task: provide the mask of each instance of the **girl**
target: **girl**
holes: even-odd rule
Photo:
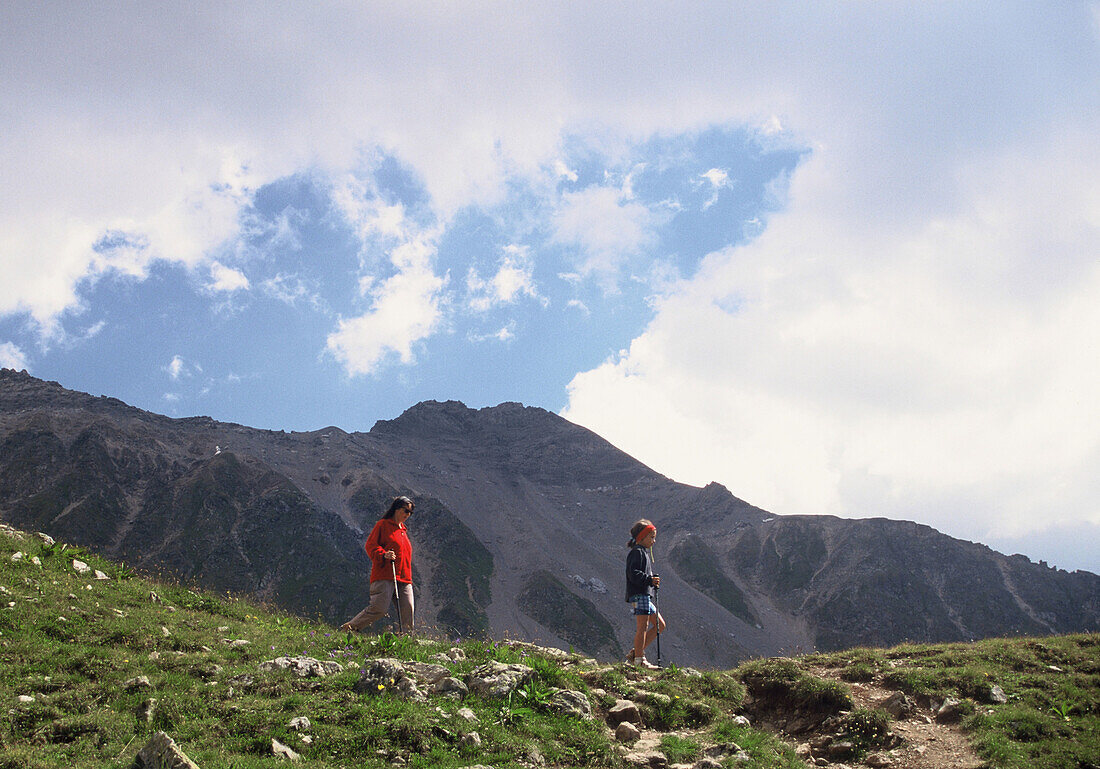
[[[353,618],[341,626],[341,630],[350,632],[359,630],[386,616],[391,601],[398,604],[400,623],[399,632],[411,632],[413,627],[414,605],[412,586],[412,548],[404,522],[413,514],[414,504],[408,497],[400,496],[394,499],[385,515],[376,523],[365,544],[365,548],[372,561],[369,605]]]
[[[657,530],[649,520],[641,519],[631,527],[630,549],[626,563],[626,601],[634,605],[632,611],[636,621],[636,630],[632,647],[627,657],[628,662],[649,669],[658,669],[645,659],[645,649],[666,627],[664,620],[657,612],[652,600],[661,578],[653,574],[652,557],[649,551],[655,543]]]

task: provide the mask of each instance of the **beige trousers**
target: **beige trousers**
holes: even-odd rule
[[[370,583],[370,604],[347,623],[356,631],[372,624],[387,615],[391,602],[399,605],[401,625],[400,632],[411,632],[413,628],[414,612],[414,598],[411,584],[398,582],[395,597],[395,582],[381,580]]]

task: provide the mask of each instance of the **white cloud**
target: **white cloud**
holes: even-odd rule
[[[441,319],[441,294],[445,281],[434,273],[432,263],[436,246],[431,233],[417,238],[392,249],[391,259],[397,273],[384,280],[372,283],[370,309],[362,315],[348,319],[339,319],[336,331],[329,335],[326,346],[351,376],[376,373],[391,354],[396,354],[401,362],[407,364],[414,361],[414,345],[436,331]]]
[[[210,281],[206,286],[207,291],[232,293],[241,290],[246,290],[251,286],[248,278],[239,270],[225,266],[215,261],[210,264]]]
[[[553,222],[555,242],[578,248],[577,265],[579,274],[584,277],[595,277],[606,287],[613,288],[620,273],[630,260],[651,246],[655,240],[653,229],[656,222],[654,214],[644,205],[624,197],[622,190],[609,187],[591,187],[581,191],[565,193]]]
[[[1095,466],[1100,454],[1100,403],[1090,394],[1100,390],[1100,265],[1095,258],[1100,226],[1100,142],[1066,130],[1033,148],[979,158],[955,172],[953,211],[897,231],[862,226],[861,210],[824,217],[821,208],[831,208],[818,160],[812,160],[794,177],[790,205],[753,244],[712,254],[701,272],[667,296],[646,332],[618,357],[573,379],[565,416],[594,430],[662,472],[695,484],[718,479],[740,496],[777,513],[824,513],[916,519],[967,539],[1016,538],[1052,527],[1100,524]]]
[[[117,31],[133,26],[130,8],[87,4],[14,4],[0,30],[1,179],[19,180],[0,189],[0,315],[25,312],[49,334],[64,312],[81,309],[80,287],[112,271],[141,278],[156,258],[200,268],[238,231],[240,209],[259,185],[304,170],[333,180],[365,245],[378,238],[426,254],[423,260],[388,260],[392,249],[364,249],[365,314],[342,321],[328,347],[352,374],[375,370],[387,354],[411,361],[415,344],[439,327],[441,279],[431,264],[435,237],[410,227],[406,212],[346,180],[376,145],[408,164],[422,179],[440,223],[465,207],[500,202],[509,182],[555,166],[566,133],[621,143],[716,125],[741,125],[814,152],[793,177],[790,197],[749,247],[713,254],[698,277],[687,277],[624,357],[574,380],[568,412],[649,460],[691,436],[661,470],[717,478],[751,500],[776,508],[902,515],[972,528],[1042,526],[1048,516],[1095,520],[1093,408],[1095,323],[1100,115],[1097,4],[960,3],[742,4],[734,25],[723,3],[676,14],[664,3],[635,3],[627,26],[617,3],[445,8],[381,2],[362,7],[226,5],[215,25],[189,6],[144,17],[141,38],[156,45],[133,45]],[[623,186],[566,194],[552,224],[557,242],[577,249],[576,275],[609,284],[653,245],[653,216]],[[1028,443],[1052,452],[1021,472]],[[115,248],[95,250],[111,231],[127,235]],[[692,445],[713,447],[712,460],[692,452]]]
[[[300,276],[293,274],[279,273],[273,277],[265,280],[260,284],[264,294],[284,303],[293,306],[300,304],[307,304],[317,310],[324,310],[325,306],[324,300],[307,286]]]
[[[164,369],[172,380],[175,381],[179,380],[186,372],[186,365],[182,357],[176,354]]]
[[[27,359],[25,354],[22,349],[13,343],[9,342],[0,343],[0,368],[6,368],[19,371],[27,369]]]
[[[545,305],[548,301],[540,296],[534,283],[532,259],[527,247],[511,245],[504,248],[504,255],[499,264],[495,275],[487,280],[482,278],[473,266],[469,269],[466,282],[470,308],[477,312],[484,312],[494,307],[515,303],[520,298],[524,296],[539,300]]]

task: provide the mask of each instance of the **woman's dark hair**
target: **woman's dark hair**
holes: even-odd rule
[[[645,527],[653,525],[652,522],[647,519],[640,519],[630,528],[631,539],[627,544],[628,547],[633,547],[636,543],[636,537]]]
[[[387,512],[383,515],[383,519],[387,519],[392,518],[397,510],[402,509],[406,509],[411,513],[414,508],[414,504],[410,498],[406,496],[397,496],[392,502]]]

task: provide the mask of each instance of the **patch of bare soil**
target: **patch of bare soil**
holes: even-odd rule
[[[847,766],[888,767],[892,769],[979,769],[988,766],[973,750],[962,729],[956,724],[938,722],[933,711],[923,704],[915,703],[915,711],[892,722],[889,729],[901,739],[901,744],[891,749],[871,753],[860,763],[848,763]],[[855,707],[872,709],[883,705],[895,692],[871,682],[845,682],[851,689]],[[835,670],[820,669],[812,671],[819,677],[839,680]],[[807,763],[837,767],[842,764],[819,763],[811,757],[804,757]],[[800,735],[799,742],[813,742]]]

